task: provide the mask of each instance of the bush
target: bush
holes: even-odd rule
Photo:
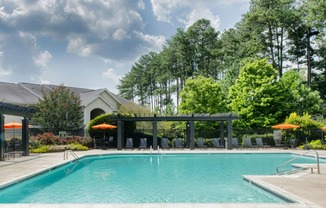
[[[37,148],[31,150],[32,153],[39,153],[56,152],[62,152],[67,150],[80,151],[88,150],[88,147],[84,146],[80,144],[71,144],[67,145],[42,145]]]
[[[68,150],[88,150],[88,147],[91,147],[93,143],[92,139],[88,137],[72,136],[61,138],[51,133],[42,133],[44,134],[39,134],[35,136],[32,136],[29,143],[31,151],[32,152],[37,153],[54,152],[58,152]]]
[[[321,140],[315,140],[311,141],[308,145],[308,148],[311,149],[313,149],[326,150],[326,145],[324,144],[322,144]],[[304,149],[305,145],[301,145],[300,148],[303,149]]]

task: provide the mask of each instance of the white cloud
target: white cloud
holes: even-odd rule
[[[92,54],[92,46],[88,44],[87,44],[85,40],[81,38],[71,38],[68,43],[67,50],[67,51],[71,53],[75,53],[81,56],[88,56]]]
[[[51,81],[47,80],[41,80],[41,82],[39,83],[44,84],[52,84]]]
[[[107,70],[102,73],[102,77],[112,80],[115,84],[118,84],[120,79],[122,78],[122,76],[117,74],[114,69],[110,68],[107,69]]]
[[[140,32],[136,32],[134,33],[147,44],[143,46],[146,46],[148,52],[153,51],[159,51],[162,47],[166,40],[164,36],[156,36],[145,34]]]
[[[0,67],[0,77],[3,77],[11,75],[12,72],[8,70],[6,70]]]
[[[130,37],[129,35],[128,37],[127,31],[124,30],[120,28],[116,30],[113,34],[113,39],[118,40],[122,40]]]
[[[52,57],[51,53],[46,50],[47,51],[40,52],[40,54],[36,57],[34,59],[35,64],[41,68],[43,69],[47,69],[48,68],[47,65],[48,62]]]
[[[214,15],[210,9],[206,8],[199,8],[192,11],[184,22],[186,28],[190,27],[190,26],[198,20],[204,18],[210,20],[211,24],[211,26],[215,28],[217,30],[219,30],[220,24],[220,19],[218,15]],[[182,21],[181,19],[180,21]]]
[[[154,15],[158,18],[156,19],[163,22],[171,22],[171,16],[170,18],[171,12],[171,11],[177,8],[179,3],[178,1],[170,0],[151,0],[153,11]]]
[[[220,19],[219,15],[213,12],[218,8],[230,6],[234,6],[234,4],[247,3],[250,1],[248,0],[207,0],[203,1],[193,0],[151,0],[154,15],[155,15],[158,21],[166,22],[171,24],[175,21],[179,21],[180,23],[184,24],[186,28],[198,20],[204,18],[210,20],[213,27],[218,30],[220,26]]]

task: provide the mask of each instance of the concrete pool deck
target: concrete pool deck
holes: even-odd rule
[[[302,208],[310,207],[315,208],[322,207],[326,207],[326,201],[325,196],[326,192],[326,165],[320,165],[320,174],[310,172],[310,170],[289,175],[253,176],[245,176],[247,180],[261,187],[270,191],[276,192],[282,195],[298,202],[299,203],[254,203],[235,203],[205,204],[189,204],[185,203],[175,204],[45,204],[0,204],[0,208],[39,208],[43,207],[56,208],[66,208],[70,207],[83,208],[127,208],[131,207],[140,208],[241,208],[291,208],[295,207]],[[74,159],[70,154],[68,160],[63,160],[65,153],[32,154],[29,156],[4,161],[0,161],[0,188],[6,184],[11,183],[47,170],[50,168],[66,163]],[[175,150],[161,150],[161,153],[250,153],[291,153],[300,154],[307,151],[290,149],[286,150],[275,149],[243,150],[218,150],[214,149],[196,150],[187,150],[189,149]],[[79,156],[105,154],[140,153],[150,153],[150,150],[141,150],[136,149],[132,150],[93,150],[78,152],[74,152]],[[326,158],[326,151],[318,150],[320,157]],[[314,155],[313,150],[310,155]]]

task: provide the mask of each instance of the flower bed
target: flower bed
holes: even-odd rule
[[[42,133],[44,134],[39,134],[30,138],[30,152],[36,153],[55,152],[59,152],[67,150],[73,150],[77,151],[86,150],[92,145],[92,139],[90,138],[77,136],[60,138],[60,137],[55,135],[52,133]]]

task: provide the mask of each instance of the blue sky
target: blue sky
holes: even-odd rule
[[[247,12],[249,8],[249,0],[116,0],[0,0],[0,82],[22,82],[56,84],[94,89],[105,88],[117,94],[116,86],[123,75],[128,72],[141,55],[146,54],[152,51],[159,52],[166,40],[176,33],[177,28],[186,28],[199,19],[204,18],[209,19],[216,30],[222,32],[226,29],[231,28],[241,19],[241,15]]]

